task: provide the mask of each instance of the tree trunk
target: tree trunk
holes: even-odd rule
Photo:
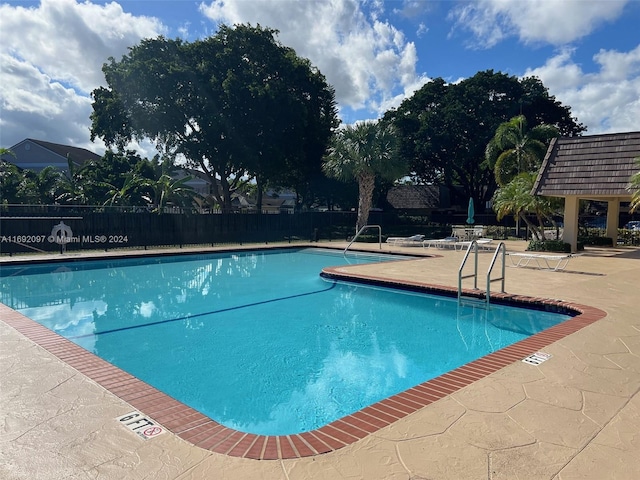
[[[525,223],[530,231],[533,233],[534,237],[538,240],[544,240],[544,235],[541,230],[541,228],[540,228],[530,221],[529,220],[525,214],[521,213],[520,212],[519,216]]]
[[[229,183],[225,177],[221,175],[220,183],[222,190],[221,201],[222,199],[221,205],[220,205],[223,213],[231,213],[232,211],[231,196],[231,192]]]
[[[356,233],[358,233],[362,227],[367,224],[372,203],[373,193],[375,185],[375,174],[371,172],[367,172],[359,175],[358,178],[359,189],[358,212],[356,226]]]
[[[218,188],[218,183],[216,177],[216,172],[208,166],[208,162],[206,162],[204,157],[199,159],[198,160],[198,164],[209,180],[212,187],[212,196],[218,204],[218,205],[224,213],[229,213],[231,210],[230,196],[228,183],[227,182],[226,191],[222,181],[220,184],[220,188]],[[225,205],[228,197],[229,205]]]
[[[262,214],[263,196],[263,183],[259,176],[256,176],[256,212],[258,215]]]

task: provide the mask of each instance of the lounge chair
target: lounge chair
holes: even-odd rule
[[[421,246],[424,239],[424,235],[414,235],[409,237],[390,237],[386,239],[386,243],[390,245],[397,246],[409,247],[416,246]]]
[[[438,248],[443,248],[454,247],[458,241],[457,237],[452,236],[441,239],[427,239],[422,242],[422,246],[425,248],[431,248],[429,247]]]
[[[558,271],[564,270],[571,259],[582,254],[540,254],[525,252],[506,252],[509,258],[513,267],[526,267],[531,264],[539,269]]]
[[[494,246],[492,245],[493,239],[489,238],[476,238],[475,241],[477,244],[479,250],[492,250]],[[469,247],[473,241],[460,241],[455,243],[454,248],[462,250]]]
[[[471,245],[472,241],[461,241],[456,237],[451,237],[441,239],[423,240],[423,247],[427,248],[431,247],[436,248],[452,248],[455,250],[463,250]],[[491,250],[493,246],[491,238],[481,238],[475,240],[479,250]]]

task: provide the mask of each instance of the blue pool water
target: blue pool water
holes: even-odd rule
[[[257,251],[203,255],[74,262],[32,266],[3,267],[0,273],[2,302],[222,424],[246,432],[269,435],[291,434],[312,430],[565,320],[568,316],[497,305],[488,310],[458,306],[454,299],[324,280],[318,276],[322,267],[383,260],[374,256],[346,257],[320,248],[295,251]]]

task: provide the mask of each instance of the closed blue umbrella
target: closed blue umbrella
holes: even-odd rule
[[[475,223],[474,218],[475,213],[474,212],[474,202],[473,198],[470,198],[468,208],[468,216],[467,221],[466,219],[467,224],[473,224]]]

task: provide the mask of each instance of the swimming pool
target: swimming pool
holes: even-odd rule
[[[488,310],[458,307],[457,302],[446,298],[323,280],[317,275],[324,266],[342,264],[343,255],[321,250],[268,251],[88,262],[2,268],[2,302],[8,305],[224,425],[237,430],[266,435],[284,435],[312,430],[519,340],[568,318],[557,314],[496,306]],[[348,262],[371,261],[366,256]]]

